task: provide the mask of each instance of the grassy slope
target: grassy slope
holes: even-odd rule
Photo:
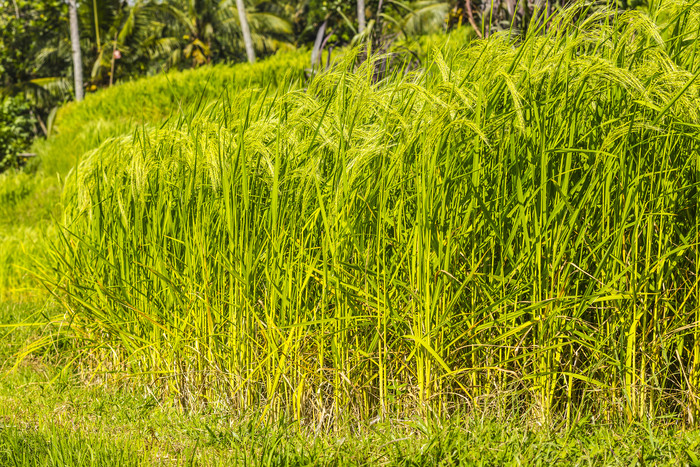
[[[64,174],[73,167],[82,155],[108,138],[130,133],[144,125],[159,125],[172,116],[207,102],[221,98],[227,94],[234,94],[245,88],[276,87],[279,82],[298,83],[304,76],[307,58],[304,50],[278,54],[255,64],[221,65],[164,74],[125,83],[86,97],[83,103],[70,103],[60,109],[57,115],[52,137],[45,140],[37,140],[33,148],[42,158],[45,172],[50,174],[57,173]]]
[[[26,173],[12,173],[0,174],[0,300],[30,292],[34,284],[26,271],[33,266],[33,257],[39,256],[42,250],[41,239],[56,237],[53,219],[60,219],[62,215],[61,193],[65,177],[82,157],[108,139],[161,125],[170,118],[231,93],[235,94],[247,87],[275,86],[282,80],[293,85],[300,83],[304,76],[307,58],[303,50],[275,55],[254,65],[242,64],[227,66],[223,65],[160,75],[125,83],[86,97],[83,103],[69,103],[58,111],[50,138],[36,140],[31,150],[39,155],[40,164]]]

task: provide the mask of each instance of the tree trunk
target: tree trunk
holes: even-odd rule
[[[364,31],[366,26],[365,7],[365,0],[357,0],[357,6],[358,26],[359,24],[358,30],[360,34]]]
[[[311,65],[312,69],[317,65],[320,60],[322,51],[322,47],[328,20],[326,19],[322,24],[317,33],[316,39],[312,50],[311,59]]]
[[[102,46],[100,38],[99,27],[99,22],[97,6],[96,0],[93,0],[93,10],[95,34],[98,54]]]
[[[14,6],[16,19],[20,19],[20,13],[17,2],[16,0],[12,0]]]
[[[109,87],[112,87],[114,80],[114,79],[116,56],[117,46],[116,48],[117,42],[117,32],[115,32],[115,37],[113,43],[113,48],[111,60],[111,66],[109,82]]]
[[[75,97],[77,101],[82,101],[84,96],[83,89],[83,80],[82,57],[81,53],[80,42],[78,18],[76,0],[68,0],[69,8],[70,31],[72,54],[74,73]]]
[[[479,39],[483,38],[483,36],[475,21],[472,8],[471,1],[473,0],[465,0],[465,5],[468,17],[469,22]]]
[[[255,52],[253,47],[253,43],[252,38],[247,19],[245,7],[243,0],[236,0],[237,9],[239,14],[241,31],[243,36],[246,52],[249,63],[253,63],[256,61]]]

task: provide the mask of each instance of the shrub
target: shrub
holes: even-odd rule
[[[12,166],[16,166],[18,162],[16,155],[26,149],[31,143],[34,133],[33,132],[35,121],[31,115],[30,108],[26,101],[21,97],[5,97],[0,104],[0,172],[1,172]]]

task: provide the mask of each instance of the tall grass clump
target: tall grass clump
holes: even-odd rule
[[[307,60],[302,50],[278,54],[255,64],[209,67],[147,78],[125,83],[89,96],[81,103],[71,103],[59,110],[55,118],[49,119],[50,137],[36,140],[32,148],[39,156],[41,171],[35,163],[19,171],[11,170],[0,174],[0,300],[13,296],[26,295],[29,290],[35,291],[35,283],[27,273],[42,237],[52,237],[54,233],[50,220],[62,211],[60,203],[61,178],[79,161],[83,154],[97,147],[108,139],[162,125],[169,118],[187,109],[195,109],[221,97],[224,93],[236,93],[247,87],[276,87],[278,82],[284,82],[286,86],[299,87],[304,80],[304,66]]]
[[[446,54],[436,49],[425,69],[375,82],[372,61],[357,65],[349,53],[343,64],[316,77],[307,89],[261,88],[223,95],[220,101],[152,130],[109,141],[85,158],[68,180],[64,228],[44,271],[46,284],[64,304],[75,332],[82,336],[97,368],[148,377],[163,395],[186,406],[221,403],[240,411],[258,408],[270,416],[290,416],[323,428],[352,418],[449,412],[456,408],[514,411],[538,420],[572,420],[587,414],[609,421],[671,415],[692,423],[697,419],[700,348],[698,269],[698,203],[700,98],[697,6],[675,2],[646,13],[599,11],[587,15],[585,6],[572,7],[520,40],[501,34]]]
[[[37,140],[33,148],[42,158],[45,170],[52,175],[57,172],[63,174],[70,170],[84,153],[95,148],[109,138],[126,134],[143,125],[160,125],[172,115],[203,103],[218,99],[226,92],[237,92],[244,87],[277,86],[278,81],[288,84],[302,82],[308,60],[303,50],[279,53],[265,60],[252,64],[220,65],[158,75],[124,83],[88,96],[83,102],[73,102],[59,109],[54,120],[51,137],[45,140]]]

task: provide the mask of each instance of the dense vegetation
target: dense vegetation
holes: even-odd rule
[[[674,451],[697,463],[695,435],[670,440],[660,426],[667,421],[695,428],[700,412],[696,389],[700,383],[698,174],[700,170],[700,10],[695,3],[673,0],[630,10],[586,4],[509,16],[506,0],[487,22],[487,12],[417,4],[470,27],[408,43],[349,31],[347,4],[329,1],[306,34],[322,25],[328,41],[358,41],[311,68],[308,49],[281,51],[254,64],[211,64],[130,81],[109,87],[46,115],[38,107],[14,113],[26,146],[30,125],[45,126],[48,138],[35,140],[30,151],[40,155],[24,169],[0,173],[0,363],[0,398],[22,409],[22,414],[0,410],[0,462],[29,463],[17,453],[32,452],[39,466],[64,458],[142,463],[128,449],[211,462],[336,462],[347,453],[361,465],[383,456],[394,463],[428,462],[449,456],[452,462],[548,462],[587,456],[591,462],[673,462]],[[31,431],[5,422],[24,415],[45,424],[48,416],[31,410],[35,398],[82,400],[62,411],[69,417],[109,416],[131,431],[113,445],[81,423]],[[183,420],[182,437],[194,442],[185,449],[161,446],[154,428],[134,422],[144,415],[169,419],[180,409],[203,418]],[[608,452],[614,441],[600,425],[630,428],[630,446]],[[323,435],[329,432],[366,435],[368,442],[345,445]],[[458,450],[460,443],[487,443],[490,438],[502,451]],[[568,431],[563,444],[549,438],[562,426]],[[653,447],[637,452],[638,440],[647,435]],[[40,372],[55,383],[48,389],[36,382]],[[589,444],[567,440],[585,434],[593,437]],[[370,442],[397,448],[389,455]],[[35,102],[27,93],[11,102]],[[509,424],[523,425],[516,433],[502,428]],[[255,11],[272,15],[260,1]],[[94,452],[79,446],[93,439]],[[204,438],[209,448],[196,454]]]
[[[0,172],[8,168],[17,163],[17,155],[23,150],[31,144],[33,134],[32,130],[34,122],[29,113],[29,108],[26,102],[20,97],[14,98],[6,98],[0,101]]]
[[[22,118],[34,121],[32,137],[47,137],[52,133],[56,110],[67,101],[112,85],[169,70],[193,69],[212,64],[232,64],[245,60],[241,10],[247,20],[252,55],[248,60],[294,49],[313,48],[311,57],[306,57],[306,67],[310,69],[327,63],[337,48],[368,40],[377,48],[386,47],[398,38],[441,31],[447,27],[445,20],[451,3],[434,0],[415,2],[289,0],[267,1],[251,0],[135,0],[0,0],[0,101],[5,102],[7,96],[23,96]],[[71,38],[68,18],[70,7],[65,3],[76,4],[76,34]],[[26,144],[19,149],[3,144],[6,153],[11,149],[9,165],[18,165],[17,154],[26,148]],[[452,19],[463,16],[454,0]],[[12,131],[13,127],[2,122],[0,132]],[[79,55],[71,57],[72,45]]]
[[[352,418],[431,412],[446,414],[456,407],[498,406],[502,410],[524,411],[541,420],[589,413],[603,418],[677,415],[692,423],[698,413],[693,391],[700,374],[700,341],[697,336],[696,213],[698,94],[695,37],[696,12],[675,3],[648,16],[639,12],[586,14],[576,7],[518,43],[503,34],[447,54],[434,50],[427,69],[374,81],[374,61],[359,64],[354,53],[301,90],[267,87],[223,95],[216,103],[193,109],[161,127],[111,140],[88,155],[67,179],[65,225],[44,275],[102,367],[149,376],[162,393],[188,406],[220,403],[332,426]]]
[[[56,235],[54,219],[61,218],[60,193],[64,177],[84,154],[96,149],[105,140],[139,130],[159,126],[182,111],[202,106],[226,93],[236,93],[246,87],[274,86],[277,80],[301,83],[307,54],[300,51],[282,53],[254,65],[242,64],[230,66],[223,65],[161,75],[124,84],[87,97],[83,103],[68,103],[57,112],[50,139],[36,139],[30,150],[40,155],[40,169],[34,159],[23,171],[0,173],[0,299],[7,296],[21,296],[31,285],[30,275],[37,253],[44,249],[40,237]],[[133,108],[138,108],[139,112],[134,115]]]
[[[305,75],[307,52],[302,50],[281,53],[255,65],[241,64],[231,66],[221,65],[159,75],[148,79],[130,82],[87,97],[83,103],[70,103],[59,110],[53,137],[47,140],[38,140],[33,149],[42,154],[48,172],[66,174],[83,154],[98,147],[106,139],[130,133],[133,129],[148,125],[160,125],[169,118],[177,118],[178,113],[202,106],[227,94],[236,94],[245,88],[276,87],[282,83],[299,83]]]

